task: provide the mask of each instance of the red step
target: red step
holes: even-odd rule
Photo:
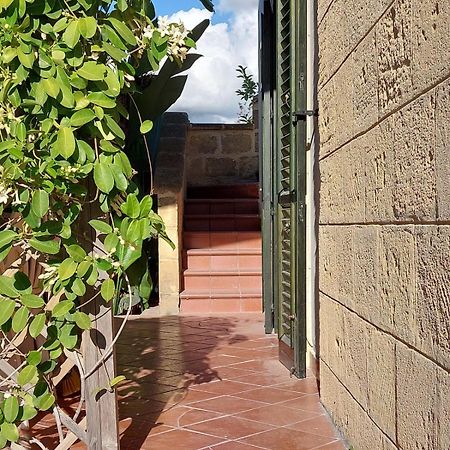
[[[259,190],[258,184],[241,184],[243,185],[209,187],[205,188],[190,188],[185,206],[183,242],[184,246],[184,269],[183,277],[184,291],[180,294],[181,311],[185,313],[242,312],[262,312],[262,245],[258,198]]]

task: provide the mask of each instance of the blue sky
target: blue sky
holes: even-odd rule
[[[154,5],[158,16],[163,16],[167,15],[169,16],[181,10],[189,11],[192,8],[202,8],[201,0],[153,0]],[[212,23],[214,24],[223,22],[227,22],[231,19],[232,15],[229,13],[225,13],[221,11],[217,11],[216,7],[216,11],[212,18]],[[217,5],[217,0],[214,4]]]
[[[241,87],[241,82],[237,77],[236,68],[240,65],[247,66],[249,71],[257,78],[258,64],[257,44],[258,18],[257,12],[259,0],[213,0],[216,11],[212,18],[212,23],[198,43],[197,49],[192,51],[203,56],[194,65],[188,72],[188,80],[184,91],[181,97],[171,110],[187,112],[192,123],[209,122],[232,123],[237,121],[239,112],[239,100],[235,91]],[[158,17],[167,15],[174,22],[183,21],[190,30],[203,20],[212,17],[199,0],[153,0]]]

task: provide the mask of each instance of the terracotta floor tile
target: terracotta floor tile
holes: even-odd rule
[[[226,380],[222,381],[218,380],[213,382],[201,384],[196,385],[191,387],[192,390],[196,390],[206,392],[215,393],[219,395],[227,395],[234,394],[250,390],[255,388],[254,385],[242,383],[234,381]]]
[[[221,442],[221,439],[213,436],[197,433],[182,429],[183,430],[176,430],[163,433],[154,436],[141,446],[141,450],[164,450],[168,449],[175,450],[198,450],[208,446],[216,444]]]
[[[319,396],[316,394],[311,394],[309,395],[304,395],[298,398],[281,403],[284,406],[296,409],[301,409],[307,411],[314,412],[319,414],[323,414],[326,412],[320,402]]]
[[[263,403],[251,400],[247,400],[243,401],[243,399],[235,397],[229,396],[223,396],[212,399],[194,403],[190,404],[191,407],[196,408],[217,412],[225,414],[234,414],[238,413],[264,405]]]
[[[221,367],[216,369],[218,376],[222,379],[232,379],[230,380],[236,379],[240,377],[249,377],[249,374],[254,375],[254,372],[243,369],[240,369],[232,367],[226,366],[228,367]]]
[[[255,447],[255,446],[235,441],[231,441],[223,443],[222,443],[212,447],[209,448],[212,450],[256,450],[262,447]]]
[[[227,439],[237,439],[272,429],[272,427],[268,425],[235,417],[231,416],[224,417],[215,419],[189,426],[188,429],[204,433],[208,433]]]
[[[291,424],[288,428],[290,428],[327,437],[338,439],[339,437],[329,417],[324,414],[296,423]],[[312,413],[308,411],[304,411],[305,415],[309,415]]]
[[[278,360],[274,358],[275,359],[260,360],[260,359],[237,364],[231,366],[229,367],[244,369],[259,373],[263,373],[276,375],[285,376],[289,377],[289,373],[288,369],[281,365]]]
[[[343,443],[343,442],[338,440],[338,441],[333,442],[319,447],[317,447],[313,450],[346,450],[347,448]]]
[[[252,445],[256,445],[269,450],[310,450],[329,443],[333,441],[332,439],[311,434],[300,431],[293,430],[285,428],[278,428],[276,429],[261,433],[245,438],[239,441]]]
[[[233,379],[238,382],[249,383],[260,386],[272,386],[280,384],[280,378],[279,376],[259,374],[252,373],[250,377],[248,373],[246,375]]]
[[[293,379],[285,383],[278,385],[277,388],[309,394],[318,393],[318,386],[316,378],[305,378],[307,379],[300,380],[296,379],[296,380]]]
[[[263,407],[250,410],[236,415],[238,417],[276,426],[283,426],[292,425],[301,421],[306,421],[307,419],[311,419],[311,415],[316,415],[313,413],[300,410],[296,410],[278,405],[269,405]],[[306,429],[292,427],[295,429],[312,432]],[[319,423],[314,422],[315,426],[319,426]],[[334,437],[333,433],[332,437]]]
[[[204,421],[209,420],[220,417],[222,415],[218,413],[196,409],[183,406],[178,406],[161,413],[155,420],[156,424],[160,424],[173,427],[178,428]]]
[[[282,390],[271,387],[260,387],[260,388],[239,393],[235,394],[238,397],[245,399],[258,401],[270,404],[278,403],[296,399],[300,397],[306,395],[301,393]]]

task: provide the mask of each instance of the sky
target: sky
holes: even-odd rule
[[[258,22],[258,0],[214,0],[216,12],[212,14],[205,10],[199,0],[153,0],[158,16],[168,15],[172,21],[182,20],[190,29],[206,18],[210,18],[212,23],[199,42],[195,52],[203,55],[188,72],[188,80],[183,95],[171,109],[188,113],[192,123],[208,122],[231,123],[238,121],[239,105],[239,100],[235,92],[240,86],[241,82],[237,79],[236,68],[240,65],[247,66],[250,72],[257,78],[258,64],[257,44]]]

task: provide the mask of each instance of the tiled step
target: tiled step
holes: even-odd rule
[[[184,269],[199,270],[257,270],[261,271],[262,265],[262,254],[260,249],[227,250],[213,249],[193,249],[185,251]]]
[[[228,186],[219,186],[197,187],[190,187],[187,191],[187,199],[193,199],[198,198],[202,199],[207,198],[211,199],[226,198],[248,198],[259,199],[259,185],[256,183],[245,184],[240,184]]]
[[[191,231],[186,231],[183,236],[184,238],[184,249],[211,249],[236,250],[261,249],[262,241],[260,231],[219,231],[213,232]]]
[[[193,270],[189,269],[184,272],[184,288],[189,291],[204,290],[214,292],[218,290],[238,290],[242,291],[251,290],[256,290],[261,289],[261,277],[262,275],[261,270],[231,270],[227,271]]]
[[[185,215],[208,214],[259,214],[259,203],[258,199],[250,199],[243,198],[239,199],[187,199],[185,203]]]
[[[221,214],[211,215],[207,214],[203,215],[196,214],[198,215],[185,215],[184,222],[184,229],[187,231],[255,231],[260,230],[261,227],[259,215],[255,214],[241,214],[237,215],[233,214]]]
[[[249,289],[244,291],[238,290],[216,290],[213,292],[204,289],[202,290],[186,290],[180,294],[181,302],[181,313],[200,313],[223,312],[261,312],[262,308],[262,294],[261,289]]]

